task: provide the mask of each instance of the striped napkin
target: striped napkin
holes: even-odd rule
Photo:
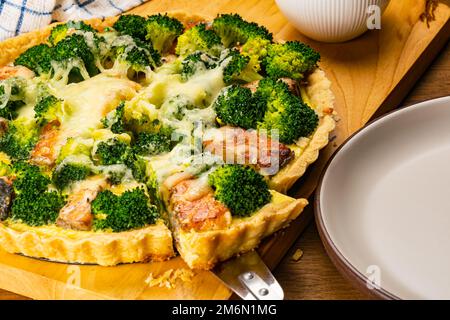
[[[23,0],[0,0],[0,41],[27,32],[44,27],[54,21],[61,21],[87,19],[97,17],[103,17],[117,15],[129,9],[139,5],[148,0],[126,0],[124,1],[116,0]]]

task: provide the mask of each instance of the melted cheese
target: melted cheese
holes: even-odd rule
[[[72,136],[82,135],[87,131],[100,127],[100,120],[110,111],[116,107],[121,100],[126,100],[131,98],[135,95],[138,88],[137,84],[127,79],[117,78],[102,74],[100,74],[87,80],[77,83],[73,83],[63,87],[56,91],[58,97],[62,99],[71,106],[74,111],[71,117],[62,124],[62,129]]]

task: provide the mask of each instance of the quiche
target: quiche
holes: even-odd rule
[[[277,42],[265,27],[243,20],[238,14],[222,14],[211,20],[179,13],[144,16],[131,15],[59,24],[0,43],[0,239],[0,246],[7,251],[60,262],[97,264],[108,266],[124,263],[167,260],[179,254],[191,268],[209,269],[219,262],[257,247],[261,239],[285,227],[300,214],[308,201],[287,196],[286,192],[318,156],[319,150],[327,144],[335,123],[330,82],[318,65],[320,55],[307,45],[296,41]]]

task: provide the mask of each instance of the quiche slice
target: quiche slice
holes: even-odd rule
[[[167,260],[175,255],[173,240],[179,253],[191,268],[210,269],[218,262],[255,248],[263,238],[286,226],[299,215],[308,202],[304,199],[294,199],[283,195],[316,159],[334,127],[333,97],[329,82],[317,65],[320,56],[311,48],[298,42],[276,42],[267,29],[233,14],[220,15],[212,21],[180,13],[143,17],[132,15],[59,24],[0,43],[0,179],[0,246],[10,252],[57,261],[111,265],[130,262]]]

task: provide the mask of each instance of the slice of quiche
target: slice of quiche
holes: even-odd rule
[[[220,15],[210,22],[202,18],[175,12],[144,17],[132,15],[83,22],[68,22],[17,37],[0,43],[0,242],[0,246],[8,251],[57,261],[111,265],[121,263],[168,259],[175,255],[173,240],[179,253],[190,267],[206,269],[237,254],[254,249],[263,238],[286,226],[299,215],[308,202],[304,199],[294,199],[283,195],[316,159],[334,127],[333,95],[324,72],[318,68],[319,54],[306,45],[296,41],[276,42],[266,28],[244,20],[237,14]]]

